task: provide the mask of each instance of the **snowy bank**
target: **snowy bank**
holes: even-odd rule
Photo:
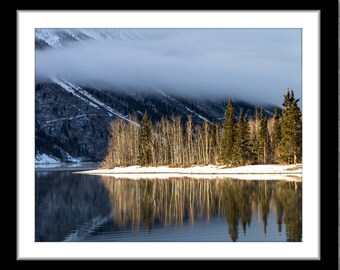
[[[214,179],[221,178],[232,178],[248,180],[301,180],[302,174],[302,168],[301,164],[295,165],[253,165],[228,168],[221,166],[212,165],[188,167],[187,168],[162,166],[156,167],[144,167],[138,166],[120,167],[116,167],[112,169],[102,169],[78,172],[85,174],[91,174],[107,176],[112,176],[116,178],[128,178],[132,179],[151,178],[165,179],[172,177],[181,177],[204,178]]]
[[[45,154],[37,154],[35,158],[35,164],[59,164],[60,162],[60,160],[53,156]]]
[[[76,164],[82,163],[83,159],[84,158],[77,158],[72,156],[68,153],[64,151],[62,151],[62,152],[64,156],[64,160],[67,162],[64,162],[58,158],[52,155],[44,154],[46,153],[41,154],[37,154],[35,157],[35,168],[54,168],[65,167],[69,167],[74,166],[72,167],[80,166]],[[71,163],[71,165],[68,164]]]

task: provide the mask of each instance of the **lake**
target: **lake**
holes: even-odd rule
[[[151,242],[228,242],[232,241],[247,242],[302,242],[302,182],[237,180],[225,178],[213,180],[209,179],[194,179],[190,177],[162,179],[148,179],[132,180],[103,176],[76,174],[69,170],[50,171],[35,171],[35,241],[40,242],[72,241],[91,242]]]

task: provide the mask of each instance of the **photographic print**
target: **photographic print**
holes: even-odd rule
[[[35,219],[34,242],[302,242],[304,238],[302,211],[303,159],[302,150],[302,29],[297,28],[35,28]]]
[[[320,11],[117,11],[17,11],[18,158],[17,163],[17,260],[46,259],[214,259],[250,260],[255,259],[320,259],[321,241],[321,187],[327,182],[321,181],[320,114],[320,42],[326,40],[320,38]]]

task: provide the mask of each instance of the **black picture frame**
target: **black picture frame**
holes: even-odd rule
[[[339,104],[335,101],[340,99],[340,95],[336,98],[333,90],[338,82],[335,67],[337,64],[335,56],[339,51],[339,44],[336,48],[336,31],[339,36],[336,25],[337,17],[339,20],[338,8],[335,1],[317,1],[314,3],[297,3],[297,1],[286,1],[277,5],[277,7],[272,7],[267,4],[254,2],[256,1],[243,1],[242,3],[234,4],[222,10],[244,10],[245,7],[248,11],[265,10],[269,11],[278,10],[320,10],[321,23],[320,42],[320,58],[321,62],[320,71],[321,78],[320,93],[321,124],[320,133],[320,158],[321,172],[320,176],[321,212],[321,229],[320,233],[321,243],[321,260],[298,260],[304,263],[311,263],[318,268],[339,263],[338,250],[339,244],[336,246],[335,227],[335,220],[339,213],[337,209],[337,215],[331,209],[337,205],[335,200],[338,198],[338,182],[333,181],[333,175],[335,179],[335,167],[337,163],[338,155],[332,158],[333,149],[338,148],[338,141],[335,137],[337,133],[339,139],[338,129],[333,131],[332,117],[335,117]],[[290,262],[296,266],[297,260]],[[270,267],[275,267],[276,261],[275,261]],[[289,259],[282,262],[286,265]],[[255,261],[247,261],[247,263],[252,263]],[[263,260],[257,262],[263,262]]]

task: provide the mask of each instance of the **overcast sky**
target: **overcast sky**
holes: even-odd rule
[[[224,98],[231,97],[251,102],[281,105],[283,96],[288,88],[294,88],[296,97],[301,98],[301,29],[153,29],[123,29],[124,39],[75,42],[63,49],[36,51],[36,74],[38,79],[54,76],[63,77],[79,83],[96,85],[108,88],[113,86],[138,88],[146,90],[151,89],[160,89],[175,94],[181,94],[201,98]]]

